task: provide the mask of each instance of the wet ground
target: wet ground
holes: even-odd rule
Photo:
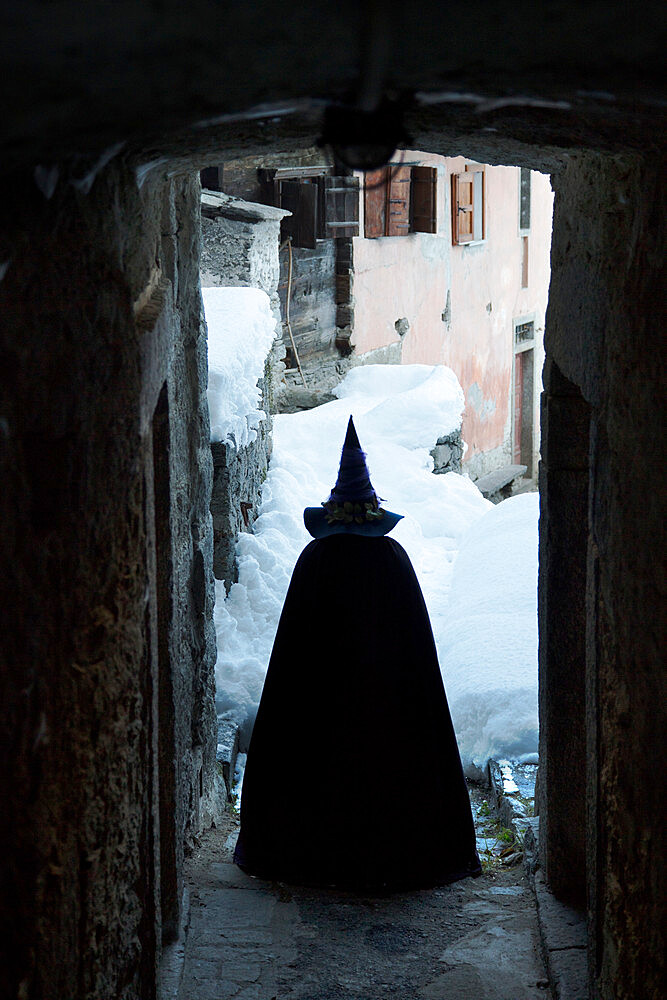
[[[479,846],[485,869],[483,876],[433,890],[370,896],[338,891],[300,888],[251,878],[230,863],[238,822],[230,816],[227,828],[209,832],[189,864],[190,924],[178,1000],[420,1000],[540,1000],[551,995],[540,952],[534,898],[518,857],[522,848],[490,816],[482,794],[473,789]]]

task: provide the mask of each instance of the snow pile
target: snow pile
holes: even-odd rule
[[[340,400],[366,396],[378,400],[365,417],[366,426],[379,435],[389,435],[393,443],[409,449],[420,448],[432,449],[438,437],[450,434],[461,427],[461,418],[465,403],[463,391],[454,372],[445,366],[409,365],[368,365],[352,369],[343,382],[332,391]]]
[[[537,492],[515,496],[490,509],[466,534],[454,565],[447,618],[435,633],[447,693],[464,765],[471,776],[491,755],[515,758],[538,752],[537,677],[537,540],[539,501]]]
[[[237,547],[239,581],[232,586],[226,601],[223,584],[218,581],[215,616],[218,647],[216,671],[219,711],[241,723],[246,739],[252,727],[283,601],[297,557],[310,538],[303,524],[303,509],[325,500],[335,482],[349,414],[353,414],[375,487],[389,509],[406,515],[391,534],[408,550],[423,588],[434,624],[445,616],[451,566],[463,534],[490,506],[468,479],[454,474],[433,476],[430,451],[438,437],[459,428],[464,397],[452,371],[441,366],[361,366],[352,370],[338,389],[339,399],[311,410],[274,417],[274,446],[269,472],[263,487],[261,513],[254,525],[254,534],[241,534]]]
[[[253,534],[241,534],[238,543],[239,582],[233,585],[226,601],[223,583],[217,583],[215,616],[218,648],[216,670],[218,711],[242,725],[242,749],[247,746],[284,598],[297,556],[310,539],[302,520],[303,508],[325,500],[335,482],[349,414],[353,415],[375,488],[389,509],[405,515],[391,534],[408,552],[420,582],[429,611],[463,761],[469,774],[491,754],[523,754],[536,750],[536,623],[537,495],[523,495],[495,507],[484,499],[466,475],[432,475],[433,461],[429,453],[438,438],[460,427],[464,395],[449,368],[421,366],[361,366],[353,369],[338,388],[337,400],[311,410],[274,418],[274,449]]]
[[[237,449],[245,446],[254,440],[261,420],[266,418],[264,412],[258,408],[260,393],[257,383],[264,373],[265,363],[276,335],[276,323],[271,311],[268,295],[259,289],[248,287],[210,287],[201,289],[208,330],[208,396],[212,441],[231,441]]]

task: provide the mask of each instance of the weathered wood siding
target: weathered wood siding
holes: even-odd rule
[[[335,344],[337,334],[336,327],[337,310],[336,299],[336,249],[334,240],[318,240],[315,249],[292,247],[292,281],[290,303],[290,322],[301,364],[326,355],[338,354]],[[280,277],[278,289],[283,320],[286,316],[286,301],[288,281],[289,253],[286,246],[280,253]],[[291,345],[288,330],[284,327],[284,342],[288,352],[288,368],[296,364],[291,357]]]

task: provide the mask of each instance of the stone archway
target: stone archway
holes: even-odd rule
[[[52,5],[30,4],[1,38],[5,47],[2,234],[0,238],[0,350],[5,374],[0,395],[3,651],[2,817],[4,962],[14,993],[31,1000],[42,995],[144,998],[154,995],[160,933],[157,852],[155,665],[149,634],[156,598],[150,568],[150,421],[166,378],[183,388],[172,411],[180,456],[173,490],[178,622],[172,633],[188,652],[181,677],[187,705],[212,706],[207,582],[210,542],[201,494],[208,444],[199,406],[199,306],[192,271],[197,236],[178,222],[192,218],[186,174],[209,162],[253,148],[281,150],[314,144],[321,130],[321,97],[335,101],[357,79],[358,6],[239,7],[221,19],[218,7],[203,0],[183,24],[181,6],[170,2],[153,11],[129,3],[111,23],[64,0],[54,29]],[[565,5],[557,16],[533,4],[477,6],[468,31],[469,6],[428,4],[403,23],[391,83],[406,100],[406,127],[417,149],[463,152],[479,160],[532,167],[555,175],[557,198],[547,342],[548,372],[545,531],[578,535],[578,542],[543,548],[545,746],[548,756],[543,847],[546,868],[558,892],[581,891],[565,870],[581,871],[582,781],[576,786],[577,819],[573,826],[557,803],[570,757],[568,730],[586,728],[586,855],[591,987],[606,1000],[658,994],[662,963],[659,885],[664,848],[657,773],[664,722],[657,545],[663,524],[659,503],[665,465],[659,416],[664,302],[658,248],[664,244],[664,195],[661,185],[661,5],[648,3],[634,21],[625,4]],[[212,788],[211,718],[187,708],[177,726],[186,776],[178,791],[179,816],[194,815]],[[580,427],[571,469],[562,420],[589,411],[585,595],[582,601],[584,434]],[[571,524],[559,486],[571,470],[578,485],[577,520]],[[558,708],[550,698],[556,675],[566,683],[576,671],[576,694]],[[565,667],[557,638],[572,628],[572,601],[579,622]],[[579,831],[564,850],[558,825]],[[262,101],[276,102],[272,110],[242,113]]]

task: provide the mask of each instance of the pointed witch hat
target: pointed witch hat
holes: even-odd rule
[[[306,508],[304,512],[304,522],[309,533],[317,539],[333,534],[349,533],[370,536],[383,536],[393,528],[402,516],[382,509],[379,505],[379,499],[371,483],[364,453],[361,448],[353,420],[350,416],[342,452],[337,481],[328,498],[320,507]]]

